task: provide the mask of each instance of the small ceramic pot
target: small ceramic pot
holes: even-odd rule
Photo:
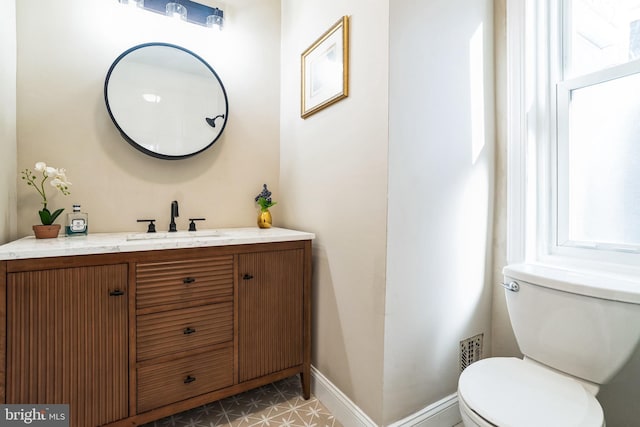
[[[60,224],[53,224],[51,225],[33,225],[32,228],[37,239],[57,238],[61,227]]]

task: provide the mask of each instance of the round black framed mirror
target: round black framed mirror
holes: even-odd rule
[[[132,47],[121,54],[112,64],[105,79],[104,96],[107,109],[112,120],[125,140],[137,149],[156,158],[169,159],[181,159],[193,156],[212,146],[221,136],[228,120],[228,101],[225,89],[218,75],[206,61],[194,53],[182,47],[166,43],[147,43]]]

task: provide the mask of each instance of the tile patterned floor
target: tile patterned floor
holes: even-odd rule
[[[309,400],[302,399],[299,377],[296,376],[206,405],[147,424],[143,427],[269,427],[343,427],[313,395]]]

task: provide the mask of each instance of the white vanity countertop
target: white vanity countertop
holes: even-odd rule
[[[256,227],[246,228],[227,228],[212,230],[203,230],[195,232],[159,233],[90,233],[86,236],[60,237],[52,239],[36,239],[32,235],[0,246],[0,260],[9,260],[95,254],[186,248],[220,246],[262,243],[308,240],[316,238],[313,233],[304,232],[279,228],[261,229]]]

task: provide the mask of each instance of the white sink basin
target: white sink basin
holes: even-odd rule
[[[216,237],[220,237],[224,235],[216,230],[201,230],[197,231],[188,231],[166,232],[144,233],[136,233],[126,235],[126,241],[145,240],[170,239],[189,239],[193,238]]]

